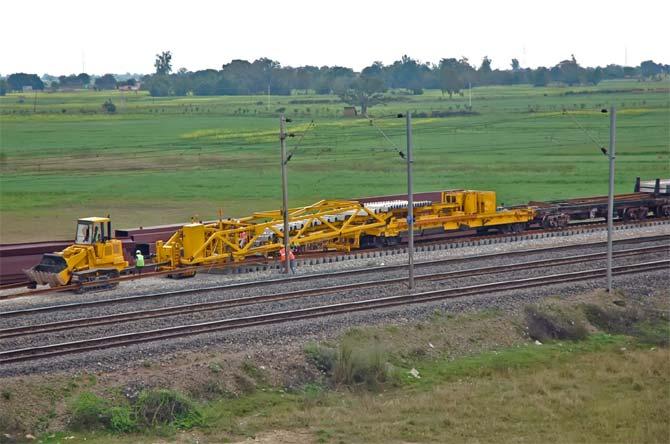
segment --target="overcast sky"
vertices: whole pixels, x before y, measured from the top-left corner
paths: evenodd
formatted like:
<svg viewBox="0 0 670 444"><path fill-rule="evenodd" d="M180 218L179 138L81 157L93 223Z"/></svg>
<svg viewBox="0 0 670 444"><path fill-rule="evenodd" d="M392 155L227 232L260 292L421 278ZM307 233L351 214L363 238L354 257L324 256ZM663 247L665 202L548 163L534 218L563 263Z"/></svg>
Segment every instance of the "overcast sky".
<svg viewBox="0 0 670 444"><path fill-rule="evenodd" d="M236 58L251 60L267 56L285 65L342 65L359 70L377 59L387 64L406 54L421 61L438 62L443 57L467 57L477 67L486 54L492 59L494 68L508 68L513 57L518 58L524 67L551 66L573 54L583 66L603 66L610 63L636 65L645 59L670 64L669 16L670 2L666 0L650 1L587 0L550 2L546 1L422 0L391 1L335 0L215 1L211 0L165 1L156 0L62 1L34 0L28 3L15 1L3 2L0 30L0 73L6 75L13 72L67 74L85 71L91 74L152 72L155 54L166 49L173 52L173 69L184 67L190 70L216 68Z"/></svg>

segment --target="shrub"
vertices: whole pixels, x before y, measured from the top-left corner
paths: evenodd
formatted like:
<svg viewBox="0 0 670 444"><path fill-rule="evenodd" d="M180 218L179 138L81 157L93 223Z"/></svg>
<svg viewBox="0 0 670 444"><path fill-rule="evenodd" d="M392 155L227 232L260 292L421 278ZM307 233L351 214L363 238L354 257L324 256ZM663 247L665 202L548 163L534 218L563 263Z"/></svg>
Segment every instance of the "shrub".
<svg viewBox="0 0 670 444"><path fill-rule="evenodd" d="M525 319L529 336L533 339L541 341L554 340L580 340L586 338L588 334L587 329L578 314L555 306L538 306L532 305L525 307Z"/></svg>
<svg viewBox="0 0 670 444"><path fill-rule="evenodd" d="M592 325L605 332L613 334L631 334L634 324L640 320L638 315L635 311L630 309L626 310L618 309L606 309L598 305L592 304L584 304L583 310L587 319Z"/></svg>
<svg viewBox="0 0 670 444"><path fill-rule="evenodd" d="M633 308L603 307L593 304L584 304L583 310L589 322L600 330L612 334L623 334L635 337L642 343L664 346L670 345L670 325L666 316L661 312L646 312L640 309Z"/></svg>
<svg viewBox="0 0 670 444"><path fill-rule="evenodd" d="M334 368L338 353L336 349L318 344L310 344L304 349L307 357L319 370L325 373L330 373Z"/></svg>
<svg viewBox="0 0 670 444"><path fill-rule="evenodd" d="M242 363L241 368L245 374L257 381L264 381L264 376L259 368L252 362L248 360L246 360Z"/></svg>
<svg viewBox="0 0 670 444"><path fill-rule="evenodd" d="M146 425L154 427L159 425L172 423L179 428L190 428L200 423L202 419L202 415L191 400L176 392L170 390L163 389L159 390L147 390L142 392L137 401L136 408L138 419Z"/></svg>
<svg viewBox="0 0 670 444"><path fill-rule="evenodd" d="M71 424L74 429L80 429L84 428L89 429L105 426L107 417L106 419L107 402L93 393L89 392L84 392L78 396L70 406L71 414Z"/></svg>
<svg viewBox="0 0 670 444"><path fill-rule="evenodd" d="M133 411L127 407L112 407L109 411L109 421L108 428L114 432L119 433L127 433L136 430L137 426L136 418Z"/></svg>
<svg viewBox="0 0 670 444"><path fill-rule="evenodd" d="M222 369L222 367L219 363L213 362L208 365L209 370L213 373L221 373Z"/></svg>
<svg viewBox="0 0 670 444"><path fill-rule="evenodd" d="M636 327L634 335L642 343L666 347L670 344L670 324L666 321L657 320L655 321L646 321L639 323Z"/></svg>
<svg viewBox="0 0 670 444"><path fill-rule="evenodd" d="M365 385L369 388L375 388L393 379L392 367L387 362L387 354L378 343L356 347L350 343L345 341L340 346L337 352L337 359L333 371L333 378L336 383L346 385Z"/></svg>
<svg viewBox="0 0 670 444"><path fill-rule="evenodd" d="M111 114L116 112L116 106L111 100L110 98L103 103L102 107L106 112Z"/></svg>
<svg viewBox="0 0 670 444"><path fill-rule="evenodd" d="M375 338L368 338L366 332L353 327L342 340L337 348L318 344L310 344L305 349L306 356L319 370L329 375L335 384L350 386L364 385L371 389L383 384L397 380L398 374L388 362L388 354Z"/></svg>

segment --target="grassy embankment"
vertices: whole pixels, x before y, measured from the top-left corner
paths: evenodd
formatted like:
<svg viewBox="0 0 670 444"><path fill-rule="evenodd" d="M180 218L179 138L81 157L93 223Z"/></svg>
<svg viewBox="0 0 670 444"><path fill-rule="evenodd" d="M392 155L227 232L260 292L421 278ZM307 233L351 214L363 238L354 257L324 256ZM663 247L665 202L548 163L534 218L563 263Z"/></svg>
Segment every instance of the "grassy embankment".
<svg viewBox="0 0 670 444"><path fill-rule="evenodd" d="M117 227L187 221L193 214L205 219L215 217L219 208L234 216L277 207L280 201L278 157L278 111L282 107L293 121L288 128L299 137L290 140L290 150L313 119L315 127L307 132L289 165L289 197L292 205L308 204L320 199L402 192L405 188L405 166L393 147L367 120L340 118L342 105L335 96L307 96L273 97L269 109L265 97L193 97L152 99L143 93L78 92L64 93L11 94L0 98L0 242L70 238L74 218L111 212ZM605 82L596 87L485 87L473 89L473 115L414 119L415 153L415 190L422 191L459 187L497 190L500 202L511 204L534 200L606 193L607 163L594 142L579 128L580 124L606 146L610 119L599 110L611 104L618 106L617 192L629 192L636 175L648 178L670 175L670 118L669 83ZM386 105L371 108L372 115L385 116L409 109L416 113L464 111L468 97L443 98L437 90L419 96L398 95ZM380 118L377 123L397 147L404 148L404 119ZM100 106L109 96L117 105L117 115L104 115Z"/></svg>
<svg viewBox="0 0 670 444"><path fill-rule="evenodd" d="M148 389L129 400L124 386L103 386L91 375L81 375L60 382L61 386L33 387L53 398L47 414L41 416L41 427L49 428L49 421L65 421L70 431L44 434L45 442L75 442L155 442L160 437L179 442L236 442L254 436L270 442L584 442L592 443L667 442L670 422L666 414L670 405L670 334L667 310L668 292L640 304L624 298L593 294L570 300L562 298L527 307L523 314L488 310L453 316L441 311L425 322L395 326L353 329L334 342L308 345L304 352L308 362L324 373L292 389L272 383L268 370L245 358L233 379L241 382L234 388L225 382L228 357L211 355L209 364L196 366L189 379L200 380L203 387L190 392L208 400L195 403L173 391ZM3 386L3 403L11 402L13 387ZM156 371L166 371L162 364Z"/></svg>

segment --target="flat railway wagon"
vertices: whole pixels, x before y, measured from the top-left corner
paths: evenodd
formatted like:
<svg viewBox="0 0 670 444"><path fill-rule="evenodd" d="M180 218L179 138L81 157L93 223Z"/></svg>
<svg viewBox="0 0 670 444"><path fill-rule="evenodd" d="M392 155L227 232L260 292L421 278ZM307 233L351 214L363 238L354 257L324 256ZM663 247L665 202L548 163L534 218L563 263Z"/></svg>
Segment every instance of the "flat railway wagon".
<svg viewBox="0 0 670 444"><path fill-rule="evenodd" d="M658 179L651 181L642 181L637 177L633 193L616 195L614 201L614 217L626 221L643 220L649 217L670 217L670 179ZM531 225L536 225L545 228L563 228L573 221L582 221L602 218L607 219L608 211L608 196L598 196L596 197L580 198L542 202L532 201L527 205L536 209L536 216Z"/></svg>

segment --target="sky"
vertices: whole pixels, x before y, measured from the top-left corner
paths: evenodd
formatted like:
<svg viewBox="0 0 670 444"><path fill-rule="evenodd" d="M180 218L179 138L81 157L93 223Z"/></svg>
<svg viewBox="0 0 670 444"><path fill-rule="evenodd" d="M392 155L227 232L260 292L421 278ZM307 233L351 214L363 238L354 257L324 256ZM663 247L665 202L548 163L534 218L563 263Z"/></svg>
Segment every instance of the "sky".
<svg viewBox="0 0 670 444"><path fill-rule="evenodd" d="M574 54L581 66L604 66L611 63L634 66L645 60L670 64L670 40L668 36L669 1L569 0L560 1L412 0L408 1L342 0L225 1L203 0L176 1L144 0L119 0L104 2L69 0L60 2L33 0L28 4L16 1L3 3L0 30L0 74L19 72L57 75L84 72L99 75L106 73L151 73L156 53L168 50L172 52L173 69L218 69L230 60L266 57L279 61L283 66L321 65L340 65L360 70L377 60L389 64L406 54L423 62L438 63L442 57L466 57L477 67L485 55L492 59L494 68L508 69L512 58L518 58L522 67L552 66Z"/></svg>

